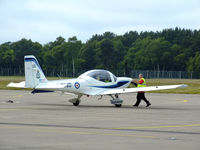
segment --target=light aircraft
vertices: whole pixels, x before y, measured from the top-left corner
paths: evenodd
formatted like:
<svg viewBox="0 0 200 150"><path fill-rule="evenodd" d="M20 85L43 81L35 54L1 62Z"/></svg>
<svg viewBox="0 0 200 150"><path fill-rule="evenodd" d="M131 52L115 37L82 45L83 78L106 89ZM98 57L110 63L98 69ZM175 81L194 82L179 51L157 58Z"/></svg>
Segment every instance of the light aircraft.
<svg viewBox="0 0 200 150"><path fill-rule="evenodd" d="M113 104L117 107L121 107L123 100L119 98L119 94L134 92L142 91L146 91L163 90L168 89L183 88L187 86L183 84L179 85L152 86L147 87L133 88L128 88L133 78L123 77L117 77L108 71L99 69L93 70L88 71L84 73L77 78L71 79L58 80L48 81L45 76L36 58L32 55L28 55L24 57L25 69L25 81L18 83L14 83L12 82L7 85L8 87L25 88L29 88L33 89L32 93L51 92L56 91L60 91L64 93L72 93L78 96L77 98L70 99L69 102L73 103L74 106L78 106L80 102L80 98L84 95L91 96L101 96L100 99L105 95L108 95L112 97L111 104Z"/></svg>

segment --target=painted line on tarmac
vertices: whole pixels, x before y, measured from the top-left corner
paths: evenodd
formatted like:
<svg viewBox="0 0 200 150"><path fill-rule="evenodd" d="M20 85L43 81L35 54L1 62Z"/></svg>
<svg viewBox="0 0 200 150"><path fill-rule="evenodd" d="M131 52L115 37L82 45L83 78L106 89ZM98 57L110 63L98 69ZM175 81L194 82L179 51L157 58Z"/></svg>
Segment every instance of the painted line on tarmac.
<svg viewBox="0 0 200 150"><path fill-rule="evenodd" d="M177 125L163 126L144 126L136 127L138 126L132 127L127 127L113 128L109 128L112 129L153 129L168 128L174 128L189 127L200 127L200 124L192 124L190 125Z"/></svg>
<svg viewBox="0 0 200 150"><path fill-rule="evenodd" d="M157 137L153 136L141 135L127 134L111 133L94 132L80 131L66 131L66 130L64 127L63 130L59 129L46 129L42 128L40 129L35 129L36 132L41 132L56 133L68 134L72 134L87 135L96 135L105 136L109 136L124 137L131 137L144 138L148 138L153 139Z"/></svg>
<svg viewBox="0 0 200 150"><path fill-rule="evenodd" d="M175 101L167 102L170 103L174 104L175 102L175 104L180 103L186 103L190 100L182 99L176 99Z"/></svg>
<svg viewBox="0 0 200 150"><path fill-rule="evenodd" d="M21 94L17 95L9 96L5 96L8 98L18 98L24 96Z"/></svg>
<svg viewBox="0 0 200 150"><path fill-rule="evenodd" d="M0 111L14 111L19 110L21 109L13 108L0 108Z"/></svg>
<svg viewBox="0 0 200 150"><path fill-rule="evenodd" d="M115 132L117 132L117 130L113 130L113 132L113 133L106 132L105 133L99 132L94 132L80 131L76 131L78 128L63 128L53 129L48 127L46 128L42 127L26 126L0 126L0 129L23 129L25 128L33 130L34 132L47 133L51 133L64 134L68 134L85 135L91 135L106 136L123 137L131 137L140 138L153 139L157 138L154 136L142 135L130 134L126 134L114 133ZM83 130L83 128L80 128L81 129ZM73 131L72 132L71 130L75 130ZM71 131L67 131L68 130L69 130Z"/></svg>
<svg viewBox="0 0 200 150"><path fill-rule="evenodd" d="M5 101L11 99L11 100L16 99L23 97L23 95L21 94L17 95L13 95L7 96L9 95L4 96L6 95L1 96L2 101L1 102L1 103L5 103ZM4 99L6 100L3 100Z"/></svg>
<svg viewBox="0 0 200 150"><path fill-rule="evenodd" d="M93 130L91 129L100 130L111 130L120 131L137 132L141 132L158 133L162 133L177 134L194 135L200 135L200 132L192 132L183 130L183 131L162 130L158 130L156 129L171 128L177 128L194 127L200 127L200 124L182 125L164 126L154 126L136 127L129 127L111 128L101 127L85 126L61 125L46 124L42 124L20 123L14 123L0 122L0 125L13 126L19 126L20 128L23 127L41 127L63 129L88 129ZM152 130L155 129L157 130Z"/></svg>
<svg viewBox="0 0 200 150"><path fill-rule="evenodd" d="M133 131L141 132L158 133L176 134L191 135L200 135L200 132L199 131L195 132L196 131L192 131L184 130L187 128L188 130L188 127L196 127L200 127L200 124L193 124L189 125L181 125L165 126L154 126L138 127L126 127L122 128L124 127L118 128L109 128L112 130L129 131L135 132ZM170 128L184 128L181 131L171 130L168 129ZM162 129L166 129L168 130L160 130ZM193 129L195 128L191 128Z"/></svg>
<svg viewBox="0 0 200 150"><path fill-rule="evenodd" d="M103 134L99 134L102 135L115 136L129 137L133 137L144 138L149 138L153 139L157 137L154 136L150 136L140 135L135 135L121 134L109 134L111 133L107 134L109 133L105 133Z"/></svg>
<svg viewBox="0 0 200 150"><path fill-rule="evenodd" d="M184 103L189 101L187 100L183 100L185 99L181 100L183 99L179 100L180 102L184 102Z"/></svg>
<svg viewBox="0 0 200 150"><path fill-rule="evenodd" d="M126 127L122 127L106 128L93 127L87 126L89 127L79 126L75 126L59 125L43 124L39 124L23 123L14 123L0 122L0 125L8 125L23 126L31 126L46 127L51 127L66 128L73 128L75 129L80 128L78 129L84 128L99 129L112 129L116 130L117 128L117 130L124 129L153 129L168 128L174 128L189 127L200 127L200 124L183 125L176 125L160 126L140 126Z"/></svg>
<svg viewBox="0 0 200 150"><path fill-rule="evenodd" d="M113 128L109 128L112 129L153 129L168 128L174 128L189 127L200 127L200 124L192 124L190 125L176 125L162 126L144 126L136 127L138 126L132 127L127 127Z"/></svg>

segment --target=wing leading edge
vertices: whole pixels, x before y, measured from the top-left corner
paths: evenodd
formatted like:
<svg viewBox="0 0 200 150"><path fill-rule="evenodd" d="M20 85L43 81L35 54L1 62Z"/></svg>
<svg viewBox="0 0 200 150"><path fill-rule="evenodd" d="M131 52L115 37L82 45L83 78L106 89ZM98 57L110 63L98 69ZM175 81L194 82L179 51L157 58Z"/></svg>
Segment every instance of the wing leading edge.
<svg viewBox="0 0 200 150"><path fill-rule="evenodd" d="M180 84L182 85L172 85L156 86L143 87L137 88L130 88L116 89L112 89L103 91L97 94L98 95L102 95L117 94L129 93L133 92L146 91L164 90L171 89L181 88L184 88L188 86L184 84Z"/></svg>

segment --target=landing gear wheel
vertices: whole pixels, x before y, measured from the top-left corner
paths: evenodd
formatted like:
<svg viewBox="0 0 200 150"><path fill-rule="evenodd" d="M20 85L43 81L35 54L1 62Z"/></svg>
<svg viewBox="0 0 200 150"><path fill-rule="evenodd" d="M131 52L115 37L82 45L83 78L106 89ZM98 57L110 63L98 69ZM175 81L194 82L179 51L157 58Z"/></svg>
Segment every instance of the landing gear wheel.
<svg viewBox="0 0 200 150"><path fill-rule="evenodd" d="M78 106L80 102L78 99L75 103L73 103L74 106Z"/></svg>
<svg viewBox="0 0 200 150"><path fill-rule="evenodd" d="M115 107L121 107L123 105L121 104L115 104Z"/></svg>

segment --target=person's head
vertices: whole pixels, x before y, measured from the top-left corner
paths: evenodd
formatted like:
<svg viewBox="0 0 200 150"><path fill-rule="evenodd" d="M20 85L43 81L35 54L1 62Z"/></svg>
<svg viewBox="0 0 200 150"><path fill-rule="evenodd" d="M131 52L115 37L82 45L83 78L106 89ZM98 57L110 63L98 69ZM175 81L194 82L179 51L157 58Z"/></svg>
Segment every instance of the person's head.
<svg viewBox="0 0 200 150"><path fill-rule="evenodd" d="M139 78L143 78L143 74L140 73L139 76Z"/></svg>

